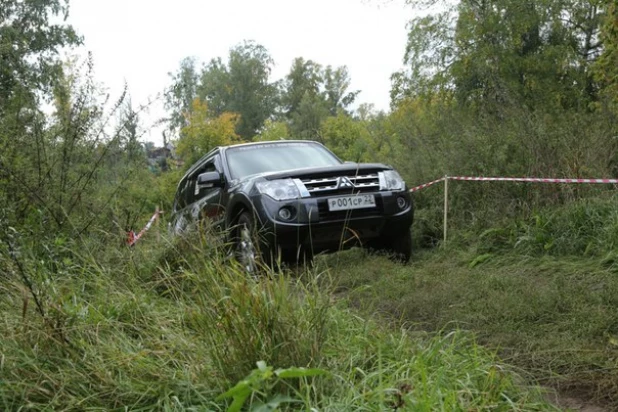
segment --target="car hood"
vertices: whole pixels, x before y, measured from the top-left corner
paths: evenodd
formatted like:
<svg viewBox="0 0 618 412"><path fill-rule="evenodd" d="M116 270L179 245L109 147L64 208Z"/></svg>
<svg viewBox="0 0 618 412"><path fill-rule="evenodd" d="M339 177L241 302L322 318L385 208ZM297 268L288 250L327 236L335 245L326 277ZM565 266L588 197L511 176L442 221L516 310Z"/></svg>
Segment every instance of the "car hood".
<svg viewBox="0 0 618 412"><path fill-rule="evenodd" d="M322 167L295 169L277 172L267 173L259 175L255 175L252 177L260 176L268 180L291 178L297 178L301 179L308 178L318 178L330 176L343 175L351 176L369 173L373 173L385 170L391 170L392 168L383 164L373 163L347 163L339 165L326 167Z"/></svg>

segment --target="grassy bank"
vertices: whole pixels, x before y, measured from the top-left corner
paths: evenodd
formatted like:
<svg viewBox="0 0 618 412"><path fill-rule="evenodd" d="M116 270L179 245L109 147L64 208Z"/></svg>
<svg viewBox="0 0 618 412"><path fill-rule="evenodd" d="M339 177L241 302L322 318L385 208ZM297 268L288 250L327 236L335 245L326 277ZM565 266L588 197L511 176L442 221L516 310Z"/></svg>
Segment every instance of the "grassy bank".
<svg viewBox="0 0 618 412"><path fill-rule="evenodd" d="M58 257L53 263L31 259L25 247L17 254L4 254L2 264L6 277L2 285L0 336L0 407L4 410L199 410L222 410L242 403L255 408L265 402L285 408L335 410L380 410L397 408L415 410L552 410L536 388L526 386L524 379L475 342L473 334L459 331L434 334L387 327L363 317L332 295L332 284L327 272L317 269L292 276L284 273L254 281L237 270L208 239L197 239L175 246L145 242L133 250L90 242L70 245L60 242L49 249ZM40 309L23 281L24 276L31 280ZM230 398L219 396L234 387Z"/></svg>
<svg viewBox="0 0 618 412"><path fill-rule="evenodd" d="M385 257L370 257L357 250L329 257L321 264L329 268L338 287L338 294L363 313L379 313L397 325L413 331L435 332L462 328L474 332L482 345L498 352L502 359L521 368L542 383L589 400L618 408L618 322L615 317L618 304L618 269L615 250L618 218L614 197L584 200L560 207L537 212L527 219L509 222L482 232L462 231L453 233L452 242L445 247L417 251L413 262L407 266L394 265Z"/></svg>

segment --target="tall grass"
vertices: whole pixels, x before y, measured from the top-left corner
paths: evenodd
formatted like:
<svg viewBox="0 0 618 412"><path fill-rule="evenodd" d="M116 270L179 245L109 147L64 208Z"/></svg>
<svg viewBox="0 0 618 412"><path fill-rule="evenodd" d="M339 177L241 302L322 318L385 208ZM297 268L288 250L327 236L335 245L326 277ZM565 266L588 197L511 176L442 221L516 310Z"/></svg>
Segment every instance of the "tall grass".
<svg viewBox="0 0 618 412"><path fill-rule="evenodd" d="M521 380L491 354L481 349L470 336L459 332L442 336L412 335L404 331L396 332L360 317L334 298L327 273L317 268L264 274L259 280L245 275L225 254L225 248L212 238L198 235L179 241L155 243L153 235L133 249L90 241L48 244L50 251L64 259L54 265L43 264L22 245L19 260L22 270L5 253L1 261L8 271L8 281L2 283L0 338L0 407L4 410L101 410L118 409L141 410L225 410L231 402L219 396L246 378L257 365L269 365L275 368L323 368L328 374L305 378L291 378L268 385L249 385L251 392L245 406L254 407L270 399L292 399L289 408L334 410L378 410L399 408L417 410L487 408L509 410L548 410L537 389L524 387ZM43 317L33 306L31 294L16 275L21 270L32 279L45 313Z"/></svg>
<svg viewBox="0 0 618 412"><path fill-rule="evenodd" d="M547 207L532 212L528 218L502 222L481 233L478 237L480 249L490 252L499 250L514 249L522 253L535 254L547 254L559 256L571 255L580 256L604 256L608 254L613 254L618 244L618 210L616 206L618 196L609 192L602 196L581 199L556 207Z"/></svg>
<svg viewBox="0 0 618 412"><path fill-rule="evenodd" d="M581 397L617 408L618 369L615 362L618 343L618 330L615 316L618 292L618 223L617 194L605 192L595 197L584 198L560 205L531 210L528 217L504 218L479 225L460 226L450 231L448 244L432 250L416 250L412 265L405 267L394 266L385 260L369 259L354 251L329 258L327 262L340 294L365 313L381 312L396 324L403 324L412 329L432 332L462 328L473 331L484 345L494 349L510 362L528 371L546 384L567 392L574 391ZM432 211L426 208L421 215L429 229L440 217L432 218ZM422 237L416 233L416 245L421 244ZM359 264L364 266L363 272L357 270Z"/></svg>

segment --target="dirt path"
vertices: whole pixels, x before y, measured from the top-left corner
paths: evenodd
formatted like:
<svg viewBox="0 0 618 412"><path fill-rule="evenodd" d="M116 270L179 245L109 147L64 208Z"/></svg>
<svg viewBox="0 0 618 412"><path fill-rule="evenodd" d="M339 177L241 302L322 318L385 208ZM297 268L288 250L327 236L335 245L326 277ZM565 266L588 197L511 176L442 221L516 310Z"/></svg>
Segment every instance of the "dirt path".
<svg viewBox="0 0 618 412"><path fill-rule="evenodd" d="M551 391L547 396L548 400L555 405L562 409L567 410L581 412L609 412L610 409L597 405L588 402L582 399L572 395L560 394L556 392L552 389L548 389Z"/></svg>

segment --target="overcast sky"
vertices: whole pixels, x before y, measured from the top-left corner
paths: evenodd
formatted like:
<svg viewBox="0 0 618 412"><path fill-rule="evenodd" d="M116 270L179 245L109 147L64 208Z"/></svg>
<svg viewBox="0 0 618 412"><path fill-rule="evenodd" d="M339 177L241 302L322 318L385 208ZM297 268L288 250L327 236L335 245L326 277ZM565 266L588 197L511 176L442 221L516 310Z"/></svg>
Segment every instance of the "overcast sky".
<svg viewBox="0 0 618 412"><path fill-rule="evenodd" d="M85 39L85 50L93 52L95 77L105 85L113 96L119 95L126 80L134 105L142 104L162 91L170 82L169 72L175 72L184 57L193 56L201 62L208 62L211 58L220 57L226 60L230 48L245 40L253 40L267 48L275 62L272 80L280 79L286 75L295 56L311 59L323 65L347 66L352 80L351 90L362 90L356 103L373 103L378 110L389 110L390 75L401 68L406 40L406 24L413 16L413 11L400 0L177 0L173 1L151 0L70 0L69 22ZM155 104L144 121L151 122L164 113L160 104ZM155 129L143 139L161 143L160 129Z"/></svg>

